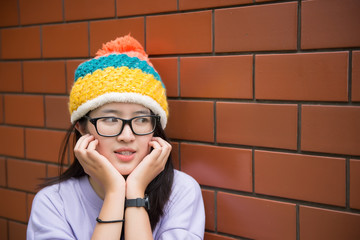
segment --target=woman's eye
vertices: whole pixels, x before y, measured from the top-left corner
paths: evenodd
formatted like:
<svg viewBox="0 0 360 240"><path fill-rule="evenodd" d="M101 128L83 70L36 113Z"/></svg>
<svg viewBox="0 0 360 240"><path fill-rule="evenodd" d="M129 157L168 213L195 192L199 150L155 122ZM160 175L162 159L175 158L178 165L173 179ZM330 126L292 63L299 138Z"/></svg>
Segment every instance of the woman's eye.
<svg viewBox="0 0 360 240"><path fill-rule="evenodd" d="M118 119L117 118L113 118L109 117L110 118L104 118L100 120L106 123L114 123L118 122Z"/></svg>
<svg viewBox="0 0 360 240"><path fill-rule="evenodd" d="M144 124L149 122L149 118L147 117L139 117L141 118L137 118L135 119L136 123L140 124Z"/></svg>

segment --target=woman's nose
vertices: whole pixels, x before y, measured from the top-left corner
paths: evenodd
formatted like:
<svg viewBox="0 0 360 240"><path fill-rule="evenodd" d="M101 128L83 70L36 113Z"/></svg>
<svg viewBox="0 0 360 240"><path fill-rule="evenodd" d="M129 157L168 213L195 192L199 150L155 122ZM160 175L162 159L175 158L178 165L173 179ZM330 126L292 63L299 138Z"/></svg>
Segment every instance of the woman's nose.
<svg viewBox="0 0 360 240"><path fill-rule="evenodd" d="M126 124L123 129L120 135L117 136L117 138L119 141L123 141L127 142L131 141L135 139L135 135L132 131L129 125L127 124Z"/></svg>

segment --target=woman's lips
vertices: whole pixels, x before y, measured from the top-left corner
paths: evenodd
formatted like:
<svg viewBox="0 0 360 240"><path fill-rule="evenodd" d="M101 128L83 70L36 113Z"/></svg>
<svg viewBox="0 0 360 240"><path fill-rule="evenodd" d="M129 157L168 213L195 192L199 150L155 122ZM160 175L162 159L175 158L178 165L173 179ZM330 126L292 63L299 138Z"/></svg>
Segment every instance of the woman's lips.
<svg viewBox="0 0 360 240"><path fill-rule="evenodd" d="M134 159L135 155L135 153L136 151L132 149L118 149L120 150L116 150L115 153L118 159L122 161L130 161Z"/></svg>

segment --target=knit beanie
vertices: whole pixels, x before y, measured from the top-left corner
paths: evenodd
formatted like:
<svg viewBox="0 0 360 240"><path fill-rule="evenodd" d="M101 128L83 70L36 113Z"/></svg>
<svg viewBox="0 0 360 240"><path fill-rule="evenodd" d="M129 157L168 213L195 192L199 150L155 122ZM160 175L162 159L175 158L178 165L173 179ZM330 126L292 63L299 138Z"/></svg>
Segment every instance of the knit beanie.
<svg viewBox="0 0 360 240"><path fill-rule="evenodd" d="M162 129L166 127L168 115L168 105L166 97L166 90L159 75L149 60L147 55L139 42L129 35L118 38L103 45L101 49L96 53L96 57L85 62L79 65L75 72L75 81L70 93L69 108L72 123L74 123L91 111L107 103L114 102L134 103L143 105L148 108L155 114L160 116Z"/></svg>

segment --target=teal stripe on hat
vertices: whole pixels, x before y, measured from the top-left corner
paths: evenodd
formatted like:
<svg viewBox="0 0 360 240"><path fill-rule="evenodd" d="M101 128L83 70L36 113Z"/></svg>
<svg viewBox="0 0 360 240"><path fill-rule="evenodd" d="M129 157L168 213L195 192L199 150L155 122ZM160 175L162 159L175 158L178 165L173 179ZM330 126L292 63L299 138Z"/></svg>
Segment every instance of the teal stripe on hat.
<svg viewBox="0 0 360 240"><path fill-rule="evenodd" d="M165 89L164 83L163 85L160 75L155 71L155 69L146 62L136 57L130 57L125 54L111 54L106 56L102 56L98 58L94 58L79 65L75 72L75 82L81 77L87 76L85 75L90 74L99 69L104 69L108 67L121 67L125 66L131 69L141 69L145 73L152 74L155 79L159 80L162 84Z"/></svg>

